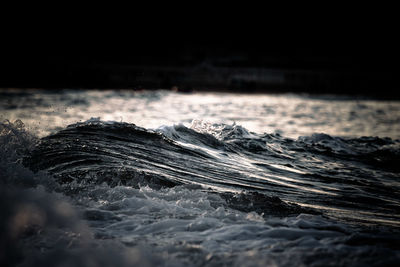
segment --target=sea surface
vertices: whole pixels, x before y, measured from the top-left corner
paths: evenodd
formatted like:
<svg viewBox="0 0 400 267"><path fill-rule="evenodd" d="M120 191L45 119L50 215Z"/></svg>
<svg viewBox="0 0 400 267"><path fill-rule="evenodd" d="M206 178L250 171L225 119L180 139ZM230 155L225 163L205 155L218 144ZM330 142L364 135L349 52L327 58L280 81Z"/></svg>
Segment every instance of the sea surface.
<svg viewBox="0 0 400 267"><path fill-rule="evenodd" d="M170 91L0 89L0 231L0 262L2 266L311 266L397 266L400 262L400 101L388 101L332 95L193 93L182 93Z"/></svg>

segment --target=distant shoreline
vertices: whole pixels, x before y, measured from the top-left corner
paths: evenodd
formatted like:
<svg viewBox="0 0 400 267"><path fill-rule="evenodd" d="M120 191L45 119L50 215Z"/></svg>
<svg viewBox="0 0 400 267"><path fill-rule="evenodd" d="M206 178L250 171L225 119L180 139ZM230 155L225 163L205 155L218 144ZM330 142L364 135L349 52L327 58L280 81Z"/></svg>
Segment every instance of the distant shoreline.
<svg viewBox="0 0 400 267"><path fill-rule="evenodd" d="M172 89L183 92L202 91L213 91L245 93L294 93L327 94L359 95L379 98L400 99L400 82L394 73L370 70L316 69L269 68L251 67L223 67L203 62L203 63L191 66L178 66L103 64L75 64L50 66L41 66L37 68L26 66L16 67L3 71L0 87L9 88L80 89L131 89L135 90L148 89Z"/></svg>

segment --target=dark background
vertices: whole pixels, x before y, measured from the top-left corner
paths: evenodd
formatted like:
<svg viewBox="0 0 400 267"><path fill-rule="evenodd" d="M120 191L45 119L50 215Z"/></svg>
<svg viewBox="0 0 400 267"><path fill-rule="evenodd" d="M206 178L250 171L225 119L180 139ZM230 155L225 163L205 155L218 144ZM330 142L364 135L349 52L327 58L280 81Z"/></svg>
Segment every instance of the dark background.
<svg viewBox="0 0 400 267"><path fill-rule="evenodd" d="M238 11L231 13L227 10L218 10L209 15L200 9L195 13L179 11L161 16L157 13L136 17L134 12L128 16L121 14L124 19L115 21L112 17L100 16L83 23L74 21L72 16L59 25L51 17L37 23L37 19L25 21L7 21L2 32L0 87L45 88L113 88L150 89L175 87L182 91L201 90L216 90L248 92L284 92L333 93L365 95L381 98L399 98L399 44L395 17L384 12L366 13L357 9L348 14L319 12L310 17L309 13L294 12L281 16L271 16L275 10L265 8L261 11L242 14ZM271 70L284 79L278 83L263 79ZM260 69L259 76L251 80L231 78L244 74L253 73ZM229 78L218 82L212 79L216 75L224 75Z"/></svg>

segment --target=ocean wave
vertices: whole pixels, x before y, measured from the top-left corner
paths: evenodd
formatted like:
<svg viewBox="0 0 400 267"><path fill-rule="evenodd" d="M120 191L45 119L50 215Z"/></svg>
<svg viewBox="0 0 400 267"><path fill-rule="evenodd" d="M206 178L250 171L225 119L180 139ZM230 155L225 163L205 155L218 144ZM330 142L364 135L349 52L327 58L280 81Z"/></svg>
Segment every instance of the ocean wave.
<svg viewBox="0 0 400 267"><path fill-rule="evenodd" d="M25 130L22 122L2 122L0 134L2 188L0 196L3 235L2 242L7 245L7 259L1 263L29 266L39 265L98 266L105 264L120 266L142 265L147 266L219 265L223 264L240 265L250 261L257 266L272 264L289 267L295 261L299 264L323 266L327 264L344 265L388 265L397 263L400 258L398 242L399 200L398 172L382 163L378 169L370 157L382 158L380 162L398 161L398 141L385 138L368 137L348 139L319 134L294 140L277 134L257 134L237 125L214 124L211 132L210 125L191 127L176 125L150 130L132 124L91 119L85 122L74 124L52 135L39 139ZM15 231L10 231L9 226L14 224Z"/></svg>
<svg viewBox="0 0 400 267"><path fill-rule="evenodd" d="M87 190L87 184L100 184L104 182L112 186L121 185L137 186L146 185L156 188L169 187L184 184L194 184L220 192L255 192L305 206L313 205L328 208L350 209L355 208L371 211L368 201L373 201L380 204L372 207L373 212L381 211L385 213L398 206L399 200L393 191L398 189L396 168L399 158L393 156L398 154L398 141L387 138L371 138L347 139L320 134L300 138L296 140L285 138L277 134L260 134L251 133L242 127L234 125L206 125L189 128L182 125L163 127L156 130L148 130L129 123L107 122L94 119L85 122L71 125L56 134L43 138L24 163L32 170L45 170L51 173L57 180L71 188L71 183L76 187L72 190Z"/></svg>

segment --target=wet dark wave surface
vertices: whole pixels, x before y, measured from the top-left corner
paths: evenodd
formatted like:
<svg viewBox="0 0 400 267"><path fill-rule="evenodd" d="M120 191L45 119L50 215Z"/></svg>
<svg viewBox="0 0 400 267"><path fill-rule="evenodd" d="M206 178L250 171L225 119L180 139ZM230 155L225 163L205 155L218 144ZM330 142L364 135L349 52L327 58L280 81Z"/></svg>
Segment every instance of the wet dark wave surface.
<svg viewBox="0 0 400 267"><path fill-rule="evenodd" d="M64 186L64 190L69 194L74 194L88 190L90 184L106 184L111 187L128 186L135 188L146 186L159 190L179 186L187 186L222 197L228 206L247 212L254 211L259 214L283 216L302 213L321 214L347 222L365 225L375 225L400 226L400 141L387 138L370 137L352 138L342 138L321 134L291 139L283 137L278 134L259 134L253 133L238 125L206 125L190 128L180 125L163 127L156 130L147 130L133 124L91 120L73 125L52 135L43 138L30 155L24 158L24 165L35 171L45 170Z"/></svg>
<svg viewBox="0 0 400 267"><path fill-rule="evenodd" d="M253 95L205 93L182 94L168 91L103 91L65 90L59 91L0 89L0 245L0 266L330 266L398 266L400 259L399 176L400 102L336 96L276 95Z"/></svg>
<svg viewBox="0 0 400 267"><path fill-rule="evenodd" d="M398 189L399 141L387 138L368 137L356 138L342 138L319 134L293 139L286 138L278 134L255 134L238 125L196 123L189 127L181 125L165 126L152 131L129 123L108 122L93 119L71 125L58 132L40 139L30 133L21 121L0 123L0 223L2 251L1 266L270 266L397 266L400 259L399 198Z"/></svg>

